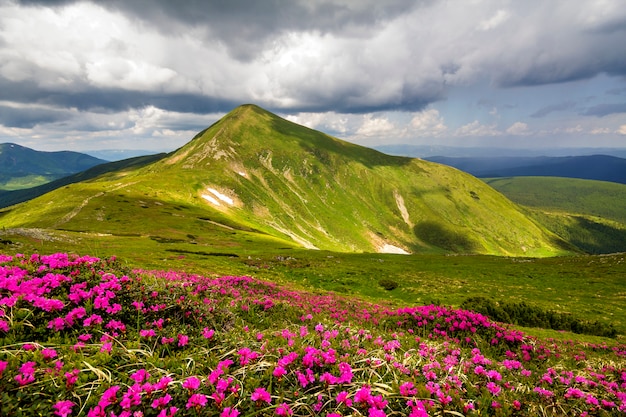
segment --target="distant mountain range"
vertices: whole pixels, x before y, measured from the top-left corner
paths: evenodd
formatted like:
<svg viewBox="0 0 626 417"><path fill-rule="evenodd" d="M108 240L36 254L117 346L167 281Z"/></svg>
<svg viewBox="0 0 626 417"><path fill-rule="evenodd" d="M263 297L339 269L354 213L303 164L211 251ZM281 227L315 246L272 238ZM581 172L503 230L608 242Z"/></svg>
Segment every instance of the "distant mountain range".
<svg viewBox="0 0 626 417"><path fill-rule="evenodd" d="M605 155L590 155L588 156L549 157L452 157L438 156L428 157L423 159L448 165L482 178L529 176L543 176L588 179L614 182L626 184L626 159Z"/></svg>
<svg viewBox="0 0 626 417"><path fill-rule="evenodd" d="M73 174L80 172L107 161L82 153L69 151L49 152L38 151L12 143L1 143L0 148L0 190L11 190L27 188L43 184Z"/></svg>
<svg viewBox="0 0 626 417"><path fill-rule="evenodd" d="M626 158L626 146L619 148L584 147L536 148L505 148L483 147L471 147L431 145L393 144L373 146L374 148L382 152L392 155L425 158L440 156L462 158L478 158L529 157L557 157L572 156L605 155Z"/></svg>

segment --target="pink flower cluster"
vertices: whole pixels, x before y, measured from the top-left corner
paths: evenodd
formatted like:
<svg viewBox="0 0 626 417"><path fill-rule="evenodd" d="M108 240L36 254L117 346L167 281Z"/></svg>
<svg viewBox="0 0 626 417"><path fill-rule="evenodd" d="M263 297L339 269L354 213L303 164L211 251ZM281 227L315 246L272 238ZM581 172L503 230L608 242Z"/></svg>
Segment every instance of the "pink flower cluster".
<svg viewBox="0 0 626 417"><path fill-rule="evenodd" d="M626 347L620 346L589 345L533 339L475 313L439 306L396 308L341 297L290 290L248 277L211 278L172 272L120 271L113 260L59 254L46 256L0 255L0 347L0 392L23 393L5 408L9 412L30 407L34 414L69 416L82 412L90 417L130 417L152 415L163 417L204 414L231 417L242 415L319 415L335 417L358 414L376 417L391 415L536 415L545 409L557 407L565 413L594 415L626 413ZM27 402L27 393L56 400Z"/></svg>

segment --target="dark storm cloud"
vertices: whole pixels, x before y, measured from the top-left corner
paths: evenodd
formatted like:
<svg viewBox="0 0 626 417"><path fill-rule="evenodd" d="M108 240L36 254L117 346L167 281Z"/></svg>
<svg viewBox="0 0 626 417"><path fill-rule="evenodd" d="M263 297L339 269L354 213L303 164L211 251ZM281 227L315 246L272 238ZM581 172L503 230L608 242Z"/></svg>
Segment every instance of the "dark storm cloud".
<svg viewBox="0 0 626 417"><path fill-rule="evenodd" d="M52 123L66 120L70 117L66 113L62 111L42 109L22 108L9 107L0 105L0 125L17 128L32 128L43 123Z"/></svg>
<svg viewBox="0 0 626 417"><path fill-rule="evenodd" d="M121 89L94 88L86 85L81 89L75 88L74 90L42 88L33 81L12 82L0 76L0 89L3 99L18 103L47 105L62 108L74 108L80 111L102 112L106 113L124 111L129 109L146 107L151 105L166 110L184 113L213 113L230 111L240 103L233 101L196 94L168 94L157 92L136 91ZM8 122L12 115L8 115L2 118Z"/></svg>
<svg viewBox="0 0 626 417"><path fill-rule="evenodd" d="M152 104L183 112L205 109L224 111L232 102L214 97L217 91L239 101L254 101L268 108L289 111L331 111L358 113L386 110L418 111L444 97L444 89L473 82L480 77L490 77L496 85L505 87L534 86L592 78L599 74L626 75L625 14L599 5L577 5L571 2L504 4L489 1L464 7L462 2L450 8L445 1L423 0L271 0L257 1L241 0L219 1L187 0L92 0L90 3L127 17L133 29L126 28L120 35L100 44L110 59L100 67L90 66L93 73L77 75L78 92L48 98L60 102L74 103L79 109L90 106L85 100L93 99L92 108L123 109ZM186 85L203 85L203 98L186 89L182 96L172 89L166 94L135 91L149 89L163 91L161 83L155 81L147 88L136 81L148 78L155 72L133 73L133 65L143 63L134 58L126 49L131 39L123 37L149 31L170 35L179 45L167 47L160 58L141 57L156 70L171 70L172 76L185 81ZM70 5L90 4L73 0L21 0L23 5L61 8ZM216 68L217 79L191 68L206 63ZM225 92L223 82L240 82L239 91ZM289 67L275 63L291 53L296 55ZM87 79L103 91L97 92L79 85ZM204 54L221 62L204 61L189 54ZM299 43L306 34L313 36L312 46ZM198 46L185 45L188 35L201 42ZM225 74L243 71L240 81ZM547 109L537 111L536 118L558 109ZM223 47L231 59L218 53ZM128 71L116 79L116 71ZM112 87L124 88L129 94L118 91ZM134 47L147 47L138 42Z"/></svg>

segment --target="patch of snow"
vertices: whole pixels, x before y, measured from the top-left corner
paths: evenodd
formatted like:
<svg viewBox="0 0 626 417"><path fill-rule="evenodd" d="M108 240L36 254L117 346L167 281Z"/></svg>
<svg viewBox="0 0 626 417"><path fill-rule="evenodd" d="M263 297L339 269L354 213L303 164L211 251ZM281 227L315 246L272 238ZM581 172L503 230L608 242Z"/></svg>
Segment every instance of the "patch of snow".
<svg viewBox="0 0 626 417"><path fill-rule="evenodd" d="M215 205L220 206L220 202L211 196L206 194L202 194L202 198L203 198Z"/></svg>
<svg viewBox="0 0 626 417"><path fill-rule="evenodd" d="M403 254L407 255L410 253L399 247L392 245L388 244L384 244L379 250L380 253L399 254Z"/></svg>
<svg viewBox="0 0 626 417"><path fill-rule="evenodd" d="M230 205L233 205L234 203L233 199L227 196L212 188L207 188L207 190L220 200Z"/></svg>
<svg viewBox="0 0 626 417"><path fill-rule="evenodd" d="M412 227L408 211L405 204L403 197L401 196L397 190L394 190L394 194L397 205L398 208L400 212L405 223L411 227Z"/></svg>

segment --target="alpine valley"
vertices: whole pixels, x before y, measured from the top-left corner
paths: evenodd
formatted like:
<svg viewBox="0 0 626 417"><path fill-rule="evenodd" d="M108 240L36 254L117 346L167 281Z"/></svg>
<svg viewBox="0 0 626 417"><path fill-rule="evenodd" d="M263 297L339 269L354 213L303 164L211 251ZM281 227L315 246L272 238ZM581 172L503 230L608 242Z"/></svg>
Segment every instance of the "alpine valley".
<svg viewBox="0 0 626 417"><path fill-rule="evenodd" d="M626 185L568 178L501 178L480 180L455 168L416 158L392 156L334 138L288 121L253 105L239 106L175 152L106 163L35 187L0 193L0 397L0 415L107 416L373 416L612 416L626 413L626 263L620 249L626 241L622 203Z"/></svg>

